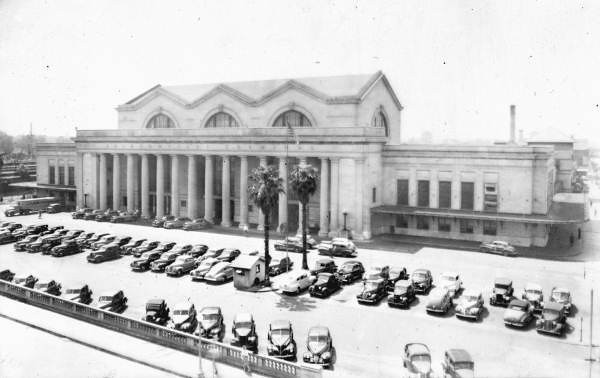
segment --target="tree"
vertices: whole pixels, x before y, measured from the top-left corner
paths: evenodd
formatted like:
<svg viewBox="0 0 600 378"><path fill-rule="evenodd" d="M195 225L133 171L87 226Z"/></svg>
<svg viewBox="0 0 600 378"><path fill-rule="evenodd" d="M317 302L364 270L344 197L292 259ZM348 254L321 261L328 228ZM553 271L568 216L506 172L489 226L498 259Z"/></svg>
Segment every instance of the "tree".
<svg viewBox="0 0 600 378"><path fill-rule="evenodd" d="M248 191L250 198L256 206L261 210L264 215L264 242L265 264L265 272L266 282L269 283L268 267L270 263L269 242L270 215L273 209L277 207L279 194L285 192L282 179L279 176L277 168L271 165L266 167L260 166L252 170L249 178Z"/></svg>
<svg viewBox="0 0 600 378"><path fill-rule="evenodd" d="M307 228L308 204L310 197L316 193L319 177L316 169L310 165L296 165L291 172L290 182L291 188L296 195L299 201L302 205L302 226L301 224L302 234L303 253L302 266L303 269L308 269L307 256Z"/></svg>
<svg viewBox="0 0 600 378"><path fill-rule="evenodd" d="M0 131L0 154L10 155L13 152L14 146L13 136L9 135L2 131Z"/></svg>

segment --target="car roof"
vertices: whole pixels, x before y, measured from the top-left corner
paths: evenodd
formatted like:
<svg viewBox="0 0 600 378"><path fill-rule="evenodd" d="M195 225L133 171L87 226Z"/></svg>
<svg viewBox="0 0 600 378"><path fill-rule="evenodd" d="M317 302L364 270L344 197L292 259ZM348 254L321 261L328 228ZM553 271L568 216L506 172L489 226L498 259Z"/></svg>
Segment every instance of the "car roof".
<svg viewBox="0 0 600 378"><path fill-rule="evenodd" d="M209 263L217 262L221 261L213 257L209 257L205 259L201 262L204 263Z"/></svg>
<svg viewBox="0 0 600 378"><path fill-rule="evenodd" d="M544 309L549 309L557 311L560 311L563 307L563 305L559 303L555 302L544 302L544 306L543 304Z"/></svg>
<svg viewBox="0 0 600 378"><path fill-rule="evenodd" d="M205 307L201 309L200 313L205 314L216 314L220 313L220 307L210 306L209 307Z"/></svg>
<svg viewBox="0 0 600 378"><path fill-rule="evenodd" d="M333 262L333 259L326 257L328 258L321 258L316 261L318 263L328 263Z"/></svg>
<svg viewBox="0 0 600 378"><path fill-rule="evenodd" d="M159 304L159 305L165 302L165 300L164 299L156 298L152 298L147 301L146 304Z"/></svg>
<svg viewBox="0 0 600 378"><path fill-rule="evenodd" d="M528 302L523 300L518 299L514 299L510 301L509 306L513 306L526 307L528 304Z"/></svg>
<svg viewBox="0 0 600 378"><path fill-rule="evenodd" d="M464 296L478 296L482 294L481 291L479 291L475 289L464 289L463 293L461 294Z"/></svg>
<svg viewBox="0 0 600 378"><path fill-rule="evenodd" d="M390 268L390 272L398 272L403 270L405 268L401 266L393 266L391 267Z"/></svg>
<svg viewBox="0 0 600 378"><path fill-rule="evenodd" d="M184 301L176 304L173 308L175 310L189 310L193 305L194 304L188 301Z"/></svg>
<svg viewBox="0 0 600 378"><path fill-rule="evenodd" d="M328 273L322 272L323 273L319 273L318 276L318 277L322 277L329 278L330 276L334 276L333 275L332 273Z"/></svg>
<svg viewBox="0 0 600 378"><path fill-rule="evenodd" d="M449 291L450 290L446 287L440 286L432 289L429 295L430 298L439 297L443 295L446 295Z"/></svg>
<svg viewBox="0 0 600 378"><path fill-rule="evenodd" d="M552 292L555 292L566 293L570 295L570 290L567 289L562 287L556 287L552 289Z"/></svg>
<svg viewBox="0 0 600 378"><path fill-rule="evenodd" d="M395 283L395 287L407 287L412 285L410 284L412 284L410 280L402 279L404 280L399 280Z"/></svg>
<svg viewBox="0 0 600 378"><path fill-rule="evenodd" d="M508 278L502 277L496 277L494 283L496 284L508 286L508 285L512 285L512 280Z"/></svg>
<svg viewBox="0 0 600 378"><path fill-rule="evenodd" d="M105 291L101 293L100 292L100 297L105 296L111 296L111 297L116 295L121 291L119 290L113 290L111 291Z"/></svg>
<svg viewBox="0 0 600 378"><path fill-rule="evenodd" d="M534 283L527 283L525 287L525 290L537 290L541 291L542 289L541 285Z"/></svg>
<svg viewBox="0 0 600 378"><path fill-rule="evenodd" d="M446 271L441 274L441 278L443 276L450 276L455 277L460 275L456 272L452 271Z"/></svg>
<svg viewBox="0 0 600 378"><path fill-rule="evenodd" d="M415 273L430 273L430 270L429 269L419 268L420 269L416 269L413 271L413 275Z"/></svg>
<svg viewBox="0 0 600 378"><path fill-rule="evenodd" d="M329 335L329 330L327 327L323 326L314 326L310 328L308 334L310 336L325 336Z"/></svg>
<svg viewBox="0 0 600 378"><path fill-rule="evenodd" d="M291 322L288 320L276 320L270 323L270 329L287 329L291 328Z"/></svg>
<svg viewBox="0 0 600 378"><path fill-rule="evenodd" d="M408 353L411 355L430 355L430 353L429 349L425 344L419 343L411 343L406 345L407 347Z"/></svg>
<svg viewBox="0 0 600 378"><path fill-rule="evenodd" d="M462 349L450 349L446 351L446 353L447 357L453 362L455 363L460 362L473 362L473 360L469 353L466 350Z"/></svg>
<svg viewBox="0 0 600 378"><path fill-rule="evenodd" d="M253 319L252 315L249 313L237 313L234 318L234 322L251 322Z"/></svg>
<svg viewBox="0 0 600 378"><path fill-rule="evenodd" d="M213 269L217 270L223 268L227 266L228 266L232 265L228 262L221 261L213 266Z"/></svg>

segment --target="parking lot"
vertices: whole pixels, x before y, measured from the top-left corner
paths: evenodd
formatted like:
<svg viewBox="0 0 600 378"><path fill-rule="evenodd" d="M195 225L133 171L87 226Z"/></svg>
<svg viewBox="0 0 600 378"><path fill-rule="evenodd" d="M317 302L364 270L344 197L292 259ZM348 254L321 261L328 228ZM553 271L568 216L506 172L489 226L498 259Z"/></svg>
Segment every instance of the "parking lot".
<svg viewBox="0 0 600 378"><path fill-rule="evenodd" d="M464 348L474 356L477 375L490 377L525 376L566 376L585 377L589 375L588 348L590 333L590 288L598 265L505 257L451 250L425 248L413 254L360 249L358 258L367 268L374 263L406 267L409 272L417 268L431 269L435 281L443 271L455 271L460 274L466 288L481 290L486 301L486 309L481 320L477 322L456 319L452 310L445 316L429 316L424 309L428 296L420 296L408 310L389 308L385 300L374 306L359 305L355 297L361 290L361 284L357 283L345 287L327 299L312 298L306 292L297 296L285 296L276 291L257 293L236 291L232 284L214 285L203 282L192 282L188 276L176 278L149 271L141 273L132 272L129 266L133 256L99 264L87 264L85 253L59 258L13 251L12 244L0 246L0 269L8 268L19 274L30 273L42 278L57 279L64 288L75 282L86 282L94 292L94 297L105 290L122 289L129 300L125 315L142 318L146 300L153 297L164 298L171 306L188 298L199 308L216 305L222 308L227 326L226 343L230 336L232 317L239 312L251 312L256 319L260 351L266 353L266 337L269 321L288 318L292 323L300 357L306 349L305 342L309 326L324 325L330 328L337 353L337 362L332 374L336 376L396 376L405 371L402 365L402 348L407 342L422 342L428 345L432 353L434 370L439 373L444 350L451 348ZM513 280L517 296L527 282L540 283L547 297L553 286L564 286L571 290L575 307L573 313L568 319L568 330L563 338L551 337L537 334L533 322L527 329L521 330L505 327L502 320L504 308L488 306L488 299L492 289L494 277L506 276ZM259 238L203 232L187 232L180 230L168 230L125 224L114 224L70 219L70 213L46 214L41 221L34 215L9 218L25 224L41 222L73 229L105 232L155 240L183 243L203 243L211 247L234 247L243 251L262 250L263 240ZM301 254L289 253L296 271L301 265ZM309 267L319 256L314 249L309 255ZM273 278L275 287L286 279L286 274ZM599 309L596 295L594 317L597 324ZM600 370L597 362L592 368L597 375ZM334 258L339 265L348 259ZM285 253L273 252L275 256Z"/></svg>

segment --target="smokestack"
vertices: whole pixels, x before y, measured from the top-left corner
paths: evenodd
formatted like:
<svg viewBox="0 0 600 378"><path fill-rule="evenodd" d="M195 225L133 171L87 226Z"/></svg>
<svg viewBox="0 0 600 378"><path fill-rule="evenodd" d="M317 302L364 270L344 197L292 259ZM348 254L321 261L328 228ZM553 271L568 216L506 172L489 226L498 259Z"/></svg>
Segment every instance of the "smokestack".
<svg viewBox="0 0 600 378"><path fill-rule="evenodd" d="M515 125L516 109L515 105L510 105L510 138L509 143L514 144L516 143L515 132Z"/></svg>

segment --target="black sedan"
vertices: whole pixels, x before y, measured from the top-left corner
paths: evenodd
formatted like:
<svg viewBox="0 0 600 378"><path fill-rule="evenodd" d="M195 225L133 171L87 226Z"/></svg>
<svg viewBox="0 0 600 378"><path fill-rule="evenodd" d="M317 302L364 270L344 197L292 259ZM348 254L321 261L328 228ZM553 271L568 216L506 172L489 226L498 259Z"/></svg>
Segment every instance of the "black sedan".
<svg viewBox="0 0 600 378"><path fill-rule="evenodd" d="M308 289L311 297L317 297L324 298L329 296L333 293L339 290L341 287L340 281L338 279L334 274L330 273L320 273L317 277L317 281L312 285Z"/></svg>
<svg viewBox="0 0 600 378"><path fill-rule="evenodd" d="M81 252L81 249L75 241L76 240L67 240L51 249L51 255L55 257L59 257L64 256L75 254Z"/></svg>
<svg viewBox="0 0 600 378"><path fill-rule="evenodd" d="M149 252L145 252L139 259L133 261L130 265L133 271L145 271L150 269L150 264L154 261L158 260L163 252L161 252L154 250Z"/></svg>
<svg viewBox="0 0 600 378"><path fill-rule="evenodd" d="M341 265L337 272L337 273L342 284L349 284L353 282L361 279L365 271L363 264L359 261L355 260L351 260L346 262Z"/></svg>

